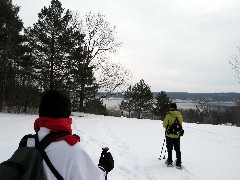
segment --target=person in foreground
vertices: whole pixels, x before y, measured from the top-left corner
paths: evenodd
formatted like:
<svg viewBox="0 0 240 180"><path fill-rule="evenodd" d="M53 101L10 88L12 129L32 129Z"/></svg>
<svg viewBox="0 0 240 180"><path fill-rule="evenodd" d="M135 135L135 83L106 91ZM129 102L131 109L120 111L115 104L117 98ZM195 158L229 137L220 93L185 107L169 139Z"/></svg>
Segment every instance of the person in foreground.
<svg viewBox="0 0 240 180"><path fill-rule="evenodd" d="M98 167L83 148L80 142L80 137L78 136L72 135L72 128L71 130L72 119L70 118L71 110L71 104L70 100L67 96L60 92L55 90L48 90L42 97L40 102L39 111L39 118L35 119L34 128L40 141L48 134L51 132L65 131L69 133L69 134L58 139L53 142L45 149L46 153L52 164L64 180L104 180L107 173L111 171L114 167L114 161L112 156L110 152L106 152L105 156L101 156L99 162ZM43 163L44 174L47 180L53 180L57 178L55 176L48 166L44 160ZM35 139L28 139L27 144L28 147L35 147Z"/></svg>
<svg viewBox="0 0 240 180"><path fill-rule="evenodd" d="M176 162L175 160L176 166L177 168L181 169L181 160L180 141L180 136L176 134L172 134L170 133L168 134L169 130L168 132L169 129L175 121L177 119L182 126L183 119L182 115L178 109L176 103L170 103L169 107L170 109L170 111L169 111L164 119L163 123L163 127L167 130L165 132L166 140L166 144L168 152L168 157L166 162L165 162L167 166L171 167L172 165L172 153L173 147L176 152Z"/></svg>

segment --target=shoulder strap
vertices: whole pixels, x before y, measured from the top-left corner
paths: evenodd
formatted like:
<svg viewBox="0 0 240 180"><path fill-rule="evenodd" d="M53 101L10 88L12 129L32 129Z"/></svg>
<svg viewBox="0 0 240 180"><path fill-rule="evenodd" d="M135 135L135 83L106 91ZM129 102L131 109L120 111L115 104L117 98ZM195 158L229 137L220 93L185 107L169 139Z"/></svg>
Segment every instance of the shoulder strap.
<svg viewBox="0 0 240 180"><path fill-rule="evenodd" d="M176 117L175 120L176 121L179 123L178 117Z"/></svg>
<svg viewBox="0 0 240 180"><path fill-rule="evenodd" d="M42 157L45 161L49 168L58 180L64 180L63 178L56 169L51 162L47 155L45 151L45 149L50 143L59 138L65 136L69 134L70 133L63 131L59 131L61 132L51 132L48 134L39 142L38 136L36 134L36 138L35 140L36 144L36 148L40 151Z"/></svg>
<svg viewBox="0 0 240 180"><path fill-rule="evenodd" d="M50 143L59 138L64 136L69 135L69 133L65 131L61 131L57 132L51 132L48 134L39 142L38 136L36 136L36 148L38 149L42 149L44 150Z"/></svg>
<svg viewBox="0 0 240 180"><path fill-rule="evenodd" d="M25 135L21 140L19 144L19 147L27 147L27 142L29 138L34 138L35 140L35 135L31 134L27 134L29 135Z"/></svg>
<svg viewBox="0 0 240 180"><path fill-rule="evenodd" d="M182 126L177 116L175 120L176 121Z"/></svg>
<svg viewBox="0 0 240 180"><path fill-rule="evenodd" d="M174 122L171 126L177 121L180 125L180 123L178 117L173 116L170 112L169 114L173 117L175 117L175 121ZM169 121L168 120L168 122L169 122Z"/></svg>

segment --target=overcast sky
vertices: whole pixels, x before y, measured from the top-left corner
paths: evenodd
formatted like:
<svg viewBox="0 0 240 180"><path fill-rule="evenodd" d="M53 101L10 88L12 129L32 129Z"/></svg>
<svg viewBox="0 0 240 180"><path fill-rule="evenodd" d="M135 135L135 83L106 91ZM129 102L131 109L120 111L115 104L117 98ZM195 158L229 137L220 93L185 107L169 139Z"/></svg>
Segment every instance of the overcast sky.
<svg viewBox="0 0 240 180"><path fill-rule="evenodd" d="M131 84L137 83L142 79L150 86L152 91L181 92L240 92L240 85L237 78L235 78L229 61L232 55L237 53L237 47L240 46L240 0L60 0L64 8L79 12L84 15L87 12L91 11L95 13L99 12L105 15L108 21L117 28L117 39L123 43L117 54L111 56L112 61L121 63L133 73ZM37 15L44 6L49 7L51 0L13 0L13 4L21 5L20 17L24 23L24 27L32 26L38 19Z"/></svg>

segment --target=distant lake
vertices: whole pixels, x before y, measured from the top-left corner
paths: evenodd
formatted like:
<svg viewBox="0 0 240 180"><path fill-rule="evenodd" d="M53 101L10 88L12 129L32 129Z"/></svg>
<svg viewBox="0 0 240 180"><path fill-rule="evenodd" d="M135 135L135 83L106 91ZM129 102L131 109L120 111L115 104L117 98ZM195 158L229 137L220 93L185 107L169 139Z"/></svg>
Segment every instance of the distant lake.
<svg viewBox="0 0 240 180"><path fill-rule="evenodd" d="M121 98L106 98L108 99L103 98L103 104L106 105L107 108L119 109L119 106L122 100ZM197 102L193 101L189 101L188 101L177 100L173 102L176 102L179 109L196 109L196 106ZM233 102L210 102L209 104L213 106L235 106L237 105Z"/></svg>

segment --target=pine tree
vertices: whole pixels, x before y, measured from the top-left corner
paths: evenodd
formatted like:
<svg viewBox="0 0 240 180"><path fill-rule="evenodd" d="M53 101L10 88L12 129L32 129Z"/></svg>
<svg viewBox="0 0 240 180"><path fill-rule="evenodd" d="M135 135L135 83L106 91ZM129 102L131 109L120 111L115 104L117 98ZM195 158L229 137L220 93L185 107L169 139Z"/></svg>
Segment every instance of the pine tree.
<svg viewBox="0 0 240 180"><path fill-rule="evenodd" d="M23 55L21 57L18 62L18 68L19 66L18 75L18 80L20 85L18 94L19 96L19 101L21 101L21 107L23 107L23 112L26 113L28 108L28 110L33 110L38 107L40 98L41 97L41 93L40 93L37 85L33 75L34 73L34 71L33 66L34 66L31 55L31 48L30 50L28 46L23 45L21 49Z"/></svg>
<svg viewBox="0 0 240 180"><path fill-rule="evenodd" d="M144 112L150 112L152 109L153 99L153 95L150 88L151 87L146 84L142 78L139 83L135 84L132 90L132 97L135 105L134 109L138 114L138 118L141 118L141 113Z"/></svg>
<svg viewBox="0 0 240 180"><path fill-rule="evenodd" d="M68 82L71 80L69 76L69 64L71 64L70 59L71 50L73 49L74 45L75 31L74 33L75 24L72 23L72 16L70 11L68 9L65 13L61 3L57 0L52 0L51 4L48 8L44 7L38 15L38 22L33 25L33 28L30 27L25 30L25 34L28 40L28 45L32 50L31 54L34 61L35 67L35 77L37 81L39 86L43 89L67 89Z"/></svg>
<svg viewBox="0 0 240 180"><path fill-rule="evenodd" d="M133 111L137 112L139 120L141 117L141 113L145 112L149 113L152 109L153 100L153 96L150 87L146 84L145 83L143 79L138 83L136 84L132 87L131 86L125 91L124 96L125 97L120 106L120 109L127 111L129 113L129 117L130 117L130 113Z"/></svg>
<svg viewBox="0 0 240 180"><path fill-rule="evenodd" d="M107 115L107 109L103 104L103 103L100 99L94 98L92 99L90 99L86 100L85 107L85 111L86 113L90 113L100 115Z"/></svg>
<svg viewBox="0 0 240 180"><path fill-rule="evenodd" d="M167 95L164 91L162 91L157 95L156 100L154 111L154 114L161 117L162 121L163 120L169 110L169 105L171 102L171 101Z"/></svg>
<svg viewBox="0 0 240 180"><path fill-rule="evenodd" d="M78 109L80 112L84 112L84 102L85 100L90 98L90 99L95 97L95 95L98 89L98 85L95 80L93 71L93 67L86 63L84 58L81 58L85 55L83 54L78 54L82 51L75 51L74 56L73 55L74 62L70 71L73 77L73 83L72 87L74 88L73 91L75 92L75 96L74 101L73 99L75 105L78 104Z"/></svg>
<svg viewBox="0 0 240 180"><path fill-rule="evenodd" d="M129 118L131 117L131 113L134 109L134 102L132 96L132 86L130 85L128 89L124 92L124 101L123 99L120 105L120 109L124 111L127 111L128 112L128 116Z"/></svg>
<svg viewBox="0 0 240 180"><path fill-rule="evenodd" d="M20 54L19 48L21 48L22 38L20 34L23 28L23 24L18 15L19 7L9 4L7 0L0 0L0 65L1 63L0 70L0 112L4 105L10 105L8 104L14 105L16 98L15 99L17 80L16 75L18 67L17 62L19 58Z"/></svg>

